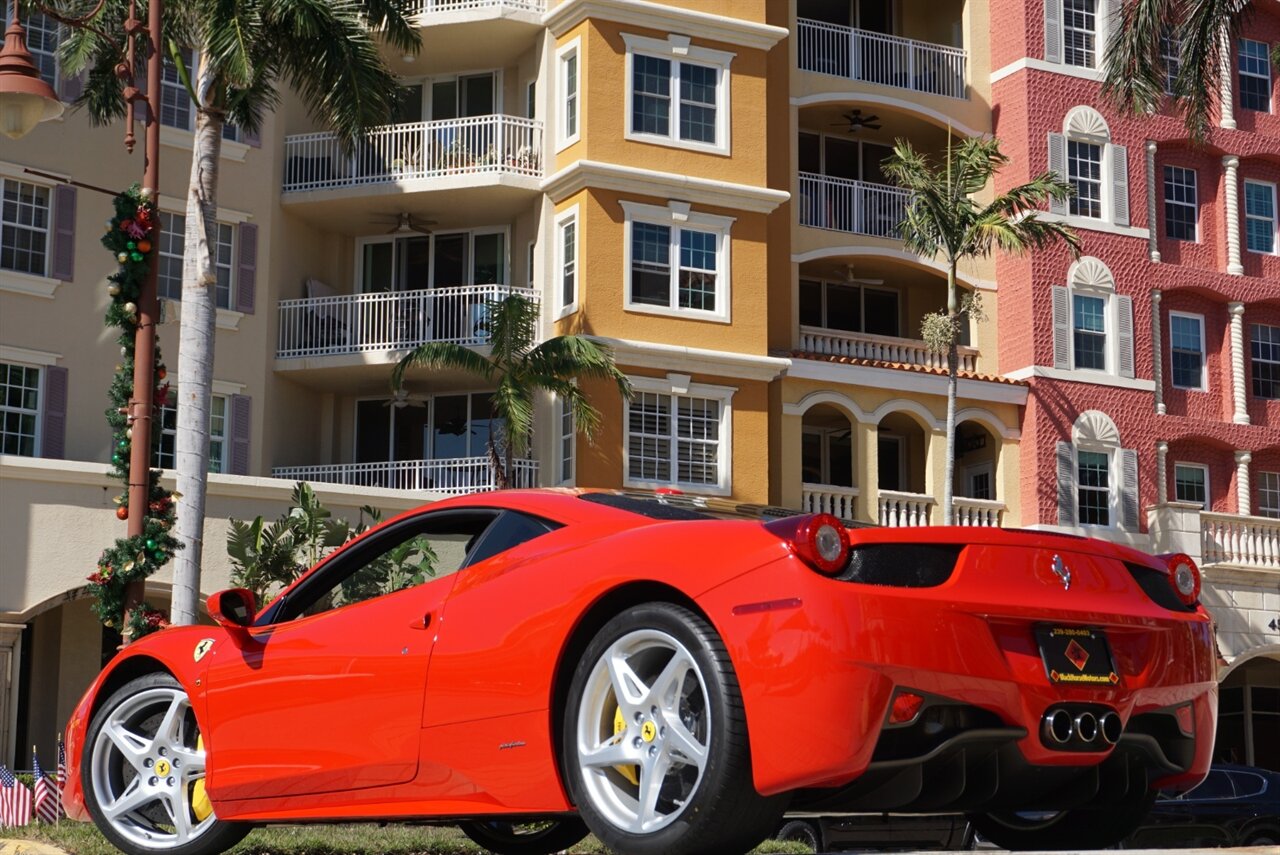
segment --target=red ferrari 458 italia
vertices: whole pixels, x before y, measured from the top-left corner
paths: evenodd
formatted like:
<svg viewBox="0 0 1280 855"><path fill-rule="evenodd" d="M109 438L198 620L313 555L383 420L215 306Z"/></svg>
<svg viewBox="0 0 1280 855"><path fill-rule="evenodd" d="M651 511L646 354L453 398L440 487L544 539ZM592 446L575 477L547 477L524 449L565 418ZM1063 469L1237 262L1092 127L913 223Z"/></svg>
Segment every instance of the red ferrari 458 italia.
<svg viewBox="0 0 1280 855"><path fill-rule="evenodd" d="M1007 848L1088 848L1113 844L1135 829L1157 792L1191 789L1209 770L1217 704L1211 621L1198 603L1199 571L1187 556L1153 557L1115 544L1046 533L989 528L852 528L833 517L673 496L549 489L487 493L441 501L389 520L326 557L259 612L247 590L223 591L208 600L215 625L166 629L122 650L91 686L66 728L70 773L64 797L71 816L92 821L125 852L199 855L221 851L261 824L380 820L454 824L495 853L548 853L572 846L590 830L616 853L662 854L744 852L777 828L783 811L828 815L843 812L966 812L984 837Z"/></svg>

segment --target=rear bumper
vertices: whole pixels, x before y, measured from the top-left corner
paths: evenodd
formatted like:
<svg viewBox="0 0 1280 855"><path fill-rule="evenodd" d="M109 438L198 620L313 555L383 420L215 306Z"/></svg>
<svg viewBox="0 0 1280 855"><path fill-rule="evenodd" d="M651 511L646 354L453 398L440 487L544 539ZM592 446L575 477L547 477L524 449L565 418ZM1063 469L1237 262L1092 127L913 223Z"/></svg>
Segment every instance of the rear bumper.
<svg viewBox="0 0 1280 855"><path fill-rule="evenodd" d="M1073 801L1107 797L1141 773L1143 784L1177 791L1190 788L1208 772L1216 719L1217 689L1210 624L1205 614L1172 614L1149 602L1139 590L1083 591L1070 598L1013 583L986 584L978 573L958 574L940 587L908 589L838 582L819 576L791 558L760 568L699 598L724 638L737 671L746 708L756 788L764 794L815 788L827 797L841 792L841 810L956 810L1039 793L1037 807L1052 797ZM1038 623L1089 626L1105 630L1120 682L1102 687L1049 684L1033 631ZM885 727L893 694L898 687L940 697L978 714L945 748L938 739L886 760ZM1101 705L1119 714L1127 735L1115 747L1066 751L1043 744L1039 725L1047 709L1063 702ZM1160 734L1138 738L1146 716L1191 703L1194 732L1175 746Z"/></svg>

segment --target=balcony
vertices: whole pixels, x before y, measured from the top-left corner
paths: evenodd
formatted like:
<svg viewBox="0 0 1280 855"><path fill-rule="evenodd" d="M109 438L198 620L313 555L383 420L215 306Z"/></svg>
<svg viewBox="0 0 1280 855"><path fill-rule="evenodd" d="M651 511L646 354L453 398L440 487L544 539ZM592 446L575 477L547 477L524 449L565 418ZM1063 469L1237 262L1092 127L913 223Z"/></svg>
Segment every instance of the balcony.
<svg viewBox="0 0 1280 855"><path fill-rule="evenodd" d="M1244 568L1280 571L1280 519L1208 512L1200 512L1201 563L1205 565L1229 565Z"/></svg>
<svg viewBox="0 0 1280 855"><path fill-rule="evenodd" d="M803 326L800 329L800 351L825 355L834 355L866 360L920 366L942 370L946 369L946 357L929 349L922 340L918 340ZM960 371L977 372L978 349L963 346L958 348L958 367Z"/></svg>
<svg viewBox="0 0 1280 855"><path fill-rule="evenodd" d="M910 195L908 191L892 186L811 173L801 172L799 176L799 225L821 229L897 240L901 240L900 225L903 220Z"/></svg>
<svg viewBox="0 0 1280 855"><path fill-rule="evenodd" d="M272 477L297 481L341 484L362 487L372 487L447 495L460 495L497 489L493 470L486 456L461 458L414 460L285 467L272 468ZM510 480L512 487L525 488L538 486L538 462L532 459L516 458Z"/></svg>
<svg viewBox="0 0 1280 855"><path fill-rule="evenodd" d="M367 132L351 150L345 150L335 133L326 132L292 135L285 138L285 171L283 192L290 193L383 185L408 185L405 190L452 189L458 183L442 180L456 176L498 179L509 176L537 179L542 177L542 122L525 118L502 114L384 126ZM537 190L536 180L529 187Z"/></svg>
<svg viewBox="0 0 1280 855"><path fill-rule="evenodd" d="M962 49L801 18L797 22L799 68L805 71L956 99L966 99L967 53Z"/></svg>
<svg viewBox="0 0 1280 855"><path fill-rule="evenodd" d="M807 513L826 513L845 520L856 520L856 499L859 494L859 488L809 483L803 483L802 488L802 509Z"/></svg>
<svg viewBox="0 0 1280 855"><path fill-rule="evenodd" d="M494 11L501 12L526 12L540 15L545 9L545 0L411 0L406 9L407 14L413 16L425 16L458 13L469 13Z"/></svg>
<svg viewBox="0 0 1280 855"><path fill-rule="evenodd" d="M406 291L369 293L282 300L279 304L279 331L276 356L283 359L393 351L410 348L426 342L445 342L469 345L485 345L488 340L489 303L514 294L538 301L541 296L533 289L494 284L487 284Z"/></svg>
<svg viewBox="0 0 1280 855"><path fill-rule="evenodd" d="M878 495L879 525L890 527L921 527L935 524L931 519L936 500L933 496L922 494L884 490L880 490ZM1000 527L1006 507L1003 502L955 496L953 500L954 526Z"/></svg>

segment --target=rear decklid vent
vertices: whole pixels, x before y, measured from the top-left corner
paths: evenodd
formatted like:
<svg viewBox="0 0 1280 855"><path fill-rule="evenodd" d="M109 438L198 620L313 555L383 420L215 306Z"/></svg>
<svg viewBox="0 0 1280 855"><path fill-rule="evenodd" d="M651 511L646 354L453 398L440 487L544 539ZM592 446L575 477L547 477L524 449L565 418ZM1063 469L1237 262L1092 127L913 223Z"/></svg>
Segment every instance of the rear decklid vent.
<svg viewBox="0 0 1280 855"><path fill-rule="evenodd" d="M1134 579L1153 602L1170 611L1188 613L1197 612L1195 603L1189 605L1181 600L1170 585L1169 572L1130 562L1125 562L1126 567Z"/></svg>
<svg viewBox="0 0 1280 855"><path fill-rule="evenodd" d="M849 562L845 570L836 577L840 580L865 584L918 588L939 586L947 581L953 573L964 544L873 543L857 545L851 548Z"/></svg>

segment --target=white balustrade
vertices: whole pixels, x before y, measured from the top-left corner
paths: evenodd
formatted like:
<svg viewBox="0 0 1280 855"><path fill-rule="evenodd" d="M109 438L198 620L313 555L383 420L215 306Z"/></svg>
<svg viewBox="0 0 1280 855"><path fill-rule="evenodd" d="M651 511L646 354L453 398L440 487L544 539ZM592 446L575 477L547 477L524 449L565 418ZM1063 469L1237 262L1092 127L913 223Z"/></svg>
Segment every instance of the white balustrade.
<svg viewBox="0 0 1280 855"><path fill-rule="evenodd" d="M1202 565L1224 564L1267 569L1280 569L1280 519L1207 512L1201 512Z"/></svg>
<svg viewBox="0 0 1280 855"><path fill-rule="evenodd" d="M540 13L545 10L545 2L541 0L411 0L406 11L407 15L429 15L437 13L475 11L495 8L499 9Z"/></svg>
<svg viewBox="0 0 1280 855"><path fill-rule="evenodd" d="M448 495L458 495L496 489L496 479L487 456L463 458L415 460L285 467L277 467L272 470L273 477L297 481L341 484L362 487L373 487ZM514 460L509 486L517 488L536 487L538 479L538 461L530 459L519 458Z"/></svg>
<svg viewBox="0 0 1280 855"><path fill-rule="evenodd" d="M953 497L953 525L962 526L1000 527L1002 520L1002 516L1007 507L1000 501L975 499L964 497Z"/></svg>
<svg viewBox="0 0 1280 855"><path fill-rule="evenodd" d="M909 339L811 327L800 327L800 350L811 353L826 355L834 355L866 360L923 366L934 369L946 370L946 355L931 351L922 340ZM976 372L979 353L976 348L958 347L958 370Z"/></svg>
<svg viewBox="0 0 1280 855"><path fill-rule="evenodd" d="M542 122L502 114L383 126L367 131L347 150L335 133L327 132L292 135L285 137L284 191L306 191L476 173L501 173L542 177Z"/></svg>
<svg viewBox="0 0 1280 855"><path fill-rule="evenodd" d="M494 284L391 292L381 292L282 300L279 305L279 329L277 357L286 358L397 350L432 341L474 345L486 344L489 333L490 304L513 293L538 302L539 294L533 289Z"/></svg>
<svg viewBox="0 0 1280 855"><path fill-rule="evenodd" d="M800 172L799 177L800 225L829 230L900 240L900 225L903 220L910 195L908 191L893 186L810 173Z"/></svg>
<svg viewBox="0 0 1280 855"><path fill-rule="evenodd" d="M932 496L912 493L884 490L880 490L878 497L879 514L878 519L880 525L890 527L917 527L930 525L930 512L936 501Z"/></svg>
<svg viewBox="0 0 1280 855"><path fill-rule="evenodd" d="M812 20L798 19L797 24L799 69L843 78L961 99L967 98L966 79L967 54L964 49L925 42Z"/></svg>
<svg viewBox="0 0 1280 855"><path fill-rule="evenodd" d="M809 483L803 483L802 488L802 510L808 513L827 513L844 520L855 520L855 503L859 492L858 488Z"/></svg>

